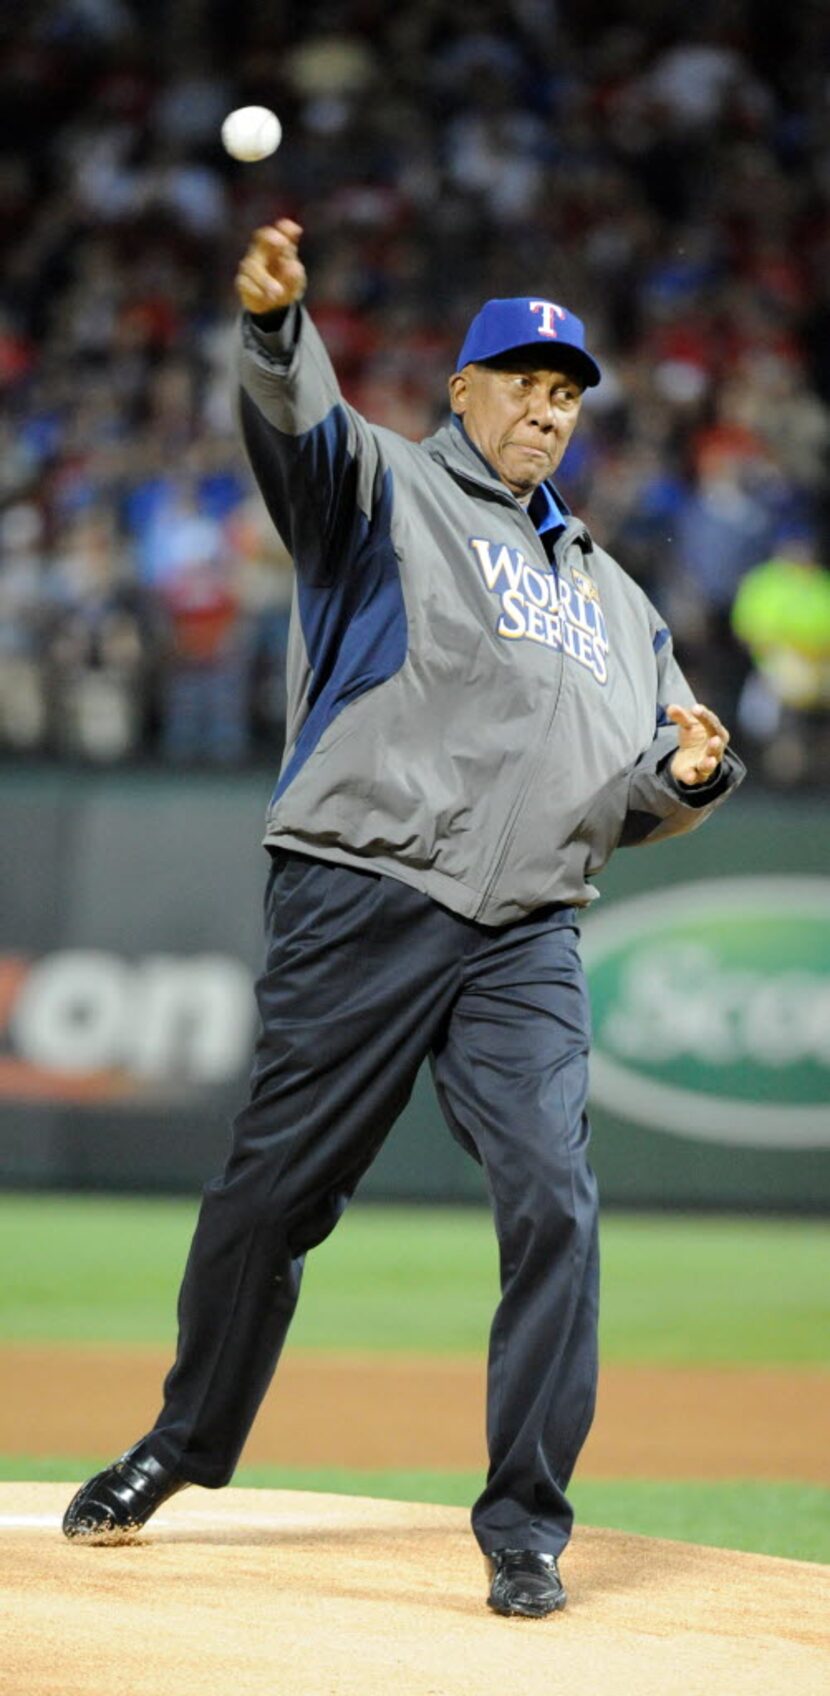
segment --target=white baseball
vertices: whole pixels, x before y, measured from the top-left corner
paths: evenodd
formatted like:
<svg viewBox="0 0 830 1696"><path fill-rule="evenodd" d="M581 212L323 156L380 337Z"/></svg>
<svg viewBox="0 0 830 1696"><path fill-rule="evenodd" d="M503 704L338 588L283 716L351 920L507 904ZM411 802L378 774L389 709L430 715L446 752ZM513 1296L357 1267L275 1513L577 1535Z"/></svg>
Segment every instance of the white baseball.
<svg viewBox="0 0 830 1696"><path fill-rule="evenodd" d="M267 157L275 152L281 142L282 128L280 121L274 112L261 106L249 106L234 110L224 119L221 129L221 138L226 151L235 159L245 162L255 162Z"/></svg>

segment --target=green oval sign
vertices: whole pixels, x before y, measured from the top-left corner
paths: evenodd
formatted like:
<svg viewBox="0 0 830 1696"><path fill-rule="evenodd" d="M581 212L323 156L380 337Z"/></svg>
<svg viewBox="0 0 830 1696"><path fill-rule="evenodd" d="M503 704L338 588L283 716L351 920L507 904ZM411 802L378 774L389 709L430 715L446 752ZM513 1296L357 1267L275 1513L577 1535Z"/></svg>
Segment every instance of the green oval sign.
<svg viewBox="0 0 830 1696"><path fill-rule="evenodd" d="M592 912L585 925L583 954L590 984L595 1032L591 1074L593 1099L601 1106L656 1129L708 1140L781 1148L830 1147L830 879L818 877L746 877L688 883L617 903L608 913Z"/></svg>

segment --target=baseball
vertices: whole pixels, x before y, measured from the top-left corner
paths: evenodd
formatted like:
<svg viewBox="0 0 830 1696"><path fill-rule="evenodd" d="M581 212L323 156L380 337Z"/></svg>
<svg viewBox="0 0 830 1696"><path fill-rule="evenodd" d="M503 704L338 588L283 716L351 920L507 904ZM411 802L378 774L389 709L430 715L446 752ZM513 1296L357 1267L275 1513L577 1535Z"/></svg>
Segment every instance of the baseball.
<svg viewBox="0 0 830 1696"><path fill-rule="evenodd" d="M221 138L226 151L235 159L245 162L259 161L274 153L280 144L282 129L280 121L274 112L261 106L249 106L234 110L224 119L221 129Z"/></svg>

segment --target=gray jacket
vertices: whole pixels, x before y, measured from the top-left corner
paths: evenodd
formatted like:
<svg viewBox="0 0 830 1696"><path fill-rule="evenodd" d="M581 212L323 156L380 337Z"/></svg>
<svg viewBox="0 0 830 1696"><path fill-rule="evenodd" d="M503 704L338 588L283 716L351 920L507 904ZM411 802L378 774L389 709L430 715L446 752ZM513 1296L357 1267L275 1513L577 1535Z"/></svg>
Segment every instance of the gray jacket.
<svg viewBox="0 0 830 1696"><path fill-rule="evenodd" d="M295 561L295 596L289 645L287 746L268 814L266 842L398 878L465 917L500 926L552 901L587 905L597 894L591 883L617 846L667 837L695 828L741 779L744 767L729 751L717 776L702 792L679 790L666 768L678 738L663 708L694 699L672 655L670 632L641 590L566 511L551 563L533 521L455 424L418 445L368 422L344 401L323 343L304 309L293 307L275 329L241 319L240 418L247 451L272 519Z"/></svg>

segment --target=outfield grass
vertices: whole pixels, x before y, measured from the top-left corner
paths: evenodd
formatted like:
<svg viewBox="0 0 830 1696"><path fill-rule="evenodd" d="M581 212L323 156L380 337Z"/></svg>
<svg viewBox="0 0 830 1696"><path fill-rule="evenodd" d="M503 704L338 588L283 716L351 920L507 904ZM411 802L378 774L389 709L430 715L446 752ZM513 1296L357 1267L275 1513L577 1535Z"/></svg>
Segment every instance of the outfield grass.
<svg viewBox="0 0 830 1696"><path fill-rule="evenodd" d="M605 1361L767 1364L827 1364L829 1230L815 1221L611 1214L603 1225L602 1351ZM175 1298L197 1209L192 1202L96 1197L0 1196L0 1338L170 1344L173 1336ZM312 1255L291 1342L299 1348L478 1354L484 1349L497 1291L497 1260L490 1218L479 1210L354 1207L330 1240Z"/></svg>
<svg viewBox="0 0 830 1696"><path fill-rule="evenodd" d="M578 1523L634 1533L830 1564L830 1492L819 1487L792 1483L762 1483L755 1480L711 1483L624 1480L575 1482L570 1492ZM338 1468L315 1469L242 1466L234 1477L234 1485L441 1503L470 1508L484 1482L478 1473L418 1470L356 1471ZM83 1458L0 1458L0 1480L79 1481L100 1467L101 1456Z"/></svg>
<svg viewBox="0 0 830 1696"><path fill-rule="evenodd" d="M602 1349L606 1361L690 1364L826 1365L828 1229L815 1221L612 1214L604 1221ZM8 1195L0 1198L0 1339L173 1345L176 1294L196 1213L195 1203L121 1198ZM497 1290L496 1250L489 1218L483 1211L355 1207L311 1260L291 1342L306 1349L483 1353ZM830 1561L830 1491L796 1483L577 1481L572 1492L578 1518L587 1524L811 1560ZM482 1485L479 1475L447 1472L358 1472L242 1467L235 1483L436 1501L469 1506ZM81 1479L109 1456L0 1459L0 1478Z"/></svg>

